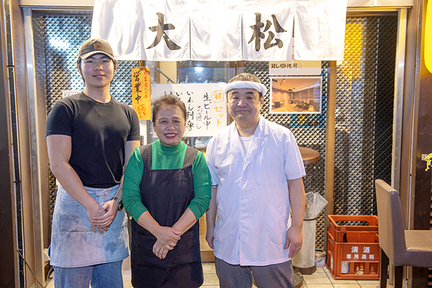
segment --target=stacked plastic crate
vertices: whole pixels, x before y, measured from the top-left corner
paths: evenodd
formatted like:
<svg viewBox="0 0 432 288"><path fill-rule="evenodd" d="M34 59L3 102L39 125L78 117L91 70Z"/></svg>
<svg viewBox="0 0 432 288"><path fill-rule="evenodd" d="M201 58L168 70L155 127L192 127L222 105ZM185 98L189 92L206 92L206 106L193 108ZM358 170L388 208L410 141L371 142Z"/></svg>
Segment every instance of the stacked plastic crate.
<svg viewBox="0 0 432 288"><path fill-rule="evenodd" d="M335 279L379 279L379 262L380 253L378 233L378 220L377 216L371 215L329 215L328 238L328 247L327 266ZM362 224L364 225L349 225L350 223ZM341 225L343 223L348 225Z"/></svg>

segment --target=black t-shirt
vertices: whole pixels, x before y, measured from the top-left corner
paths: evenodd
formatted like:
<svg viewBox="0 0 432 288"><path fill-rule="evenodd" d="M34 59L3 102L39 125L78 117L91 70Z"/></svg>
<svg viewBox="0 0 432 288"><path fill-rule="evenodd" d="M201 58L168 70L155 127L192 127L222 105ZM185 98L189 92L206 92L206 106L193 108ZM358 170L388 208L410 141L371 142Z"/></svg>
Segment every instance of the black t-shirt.
<svg viewBox="0 0 432 288"><path fill-rule="evenodd" d="M46 136L53 135L64 135L71 136L72 140L72 149L69 163L76 172L85 186L99 188L107 188L119 184L122 175L124 162L125 146L126 142L140 139L140 132L138 116L134 110L126 104L118 102L114 99L107 103L101 103L96 101L82 93L80 93L57 101L48 116Z"/></svg>

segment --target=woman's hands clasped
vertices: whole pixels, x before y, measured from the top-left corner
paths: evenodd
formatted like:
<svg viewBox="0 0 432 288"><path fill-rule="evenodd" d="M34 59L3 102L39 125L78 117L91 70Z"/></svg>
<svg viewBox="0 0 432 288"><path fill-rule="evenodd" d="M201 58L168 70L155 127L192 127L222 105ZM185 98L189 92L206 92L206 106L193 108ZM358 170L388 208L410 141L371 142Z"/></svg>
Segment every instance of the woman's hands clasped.
<svg viewBox="0 0 432 288"><path fill-rule="evenodd" d="M170 227L160 227L155 235L157 239L153 247L153 253L160 259L164 259L169 251L173 249L176 245L180 238L181 231L179 231Z"/></svg>

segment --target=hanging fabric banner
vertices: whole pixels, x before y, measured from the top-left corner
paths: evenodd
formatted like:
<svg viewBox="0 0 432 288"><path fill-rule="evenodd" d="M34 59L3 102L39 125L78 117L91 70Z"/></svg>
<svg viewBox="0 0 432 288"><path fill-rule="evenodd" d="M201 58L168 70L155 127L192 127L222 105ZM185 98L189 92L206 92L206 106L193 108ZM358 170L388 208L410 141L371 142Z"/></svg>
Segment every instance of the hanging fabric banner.
<svg viewBox="0 0 432 288"><path fill-rule="evenodd" d="M185 61L190 59L189 34L189 14L190 6L184 1L179 0L177 1L169 0L159 1L141 1L142 5L140 8L142 8L141 20L144 24L144 38L145 48L142 53L146 59L153 61ZM147 5L147 2L151 2L153 5Z"/></svg>
<svg viewBox="0 0 432 288"><path fill-rule="evenodd" d="M110 43L113 49L114 55L117 60L143 60L145 56L143 53L145 50L143 39L141 36L144 32L144 26L141 20L141 10L138 4L141 1L131 0L95 0L94 5L94 10L93 15L91 37L104 39Z"/></svg>
<svg viewBox="0 0 432 288"><path fill-rule="evenodd" d="M150 68L141 67L139 68L132 68L132 107L137 113L140 120L151 120L151 93L150 82L151 84L150 75Z"/></svg>
<svg viewBox="0 0 432 288"><path fill-rule="evenodd" d="M230 9L225 5L221 5L217 3L212 4L201 4L198 9L190 14L191 30L191 60L202 61L228 61L226 60L235 61L242 60L242 52L241 33L242 29L241 22L241 14L238 10ZM211 13L207 13L210 8Z"/></svg>
<svg viewBox="0 0 432 288"><path fill-rule="evenodd" d="M280 61L287 60L292 58L292 42L293 20L292 7L284 8L276 6L263 7L258 10L243 13L243 56L244 60L253 61Z"/></svg>
<svg viewBox="0 0 432 288"><path fill-rule="evenodd" d="M294 59L299 60L342 60L344 53L344 44L347 0L296 0L297 4L295 8Z"/></svg>
<svg viewBox="0 0 432 288"><path fill-rule="evenodd" d="M223 0L161 0L157 1L143 0L95 0L94 5L92 29L92 37L103 38L112 45L115 57L119 60L174 61L194 60L199 61L273 61L300 60L338 60L343 58L346 11L347 0L269 0L265 1L251 0L239 0L235 1Z"/></svg>
<svg viewBox="0 0 432 288"><path fill-rule="evenodd" d="M141 0L95 0L91 35L93 37L105 39L111 44L116 59L121 60L175 61L190 60L189 33L189 17L188 12L191 8L185 1L165 0L153 1Z"/></svg>

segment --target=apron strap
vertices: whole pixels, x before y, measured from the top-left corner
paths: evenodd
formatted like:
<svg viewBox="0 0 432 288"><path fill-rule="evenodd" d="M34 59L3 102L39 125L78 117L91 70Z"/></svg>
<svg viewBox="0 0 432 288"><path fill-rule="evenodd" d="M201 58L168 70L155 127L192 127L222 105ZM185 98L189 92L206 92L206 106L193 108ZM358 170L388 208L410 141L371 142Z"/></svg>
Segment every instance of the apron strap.
<svg viewBox="0 0 432 288"><path fill-rule="evenodd" d="M198 153L198 150L195 149L188 146L187 147L186 152L184 160L183 168L185 168L189 166L192 166Z"/></svg>
<svg viewBox="0 0 432 288"><path fill-rule="evenodd" d="M146 144L148 145L140 146L140 153L143 160L144 167L144 171L146 169L151 169L152 165L152 144Z"/></svg>
<svg viewBox="0 0 432 288"><path fill-rule="evenodd" d="M152 165L152 144L146 144L148 145L140 146L140 153L142 157L144 166L144 169L151 169ZM183 165L183 169L189 166L192 166L199 151L195 149L188 146L187 147Z"/></svg>

